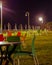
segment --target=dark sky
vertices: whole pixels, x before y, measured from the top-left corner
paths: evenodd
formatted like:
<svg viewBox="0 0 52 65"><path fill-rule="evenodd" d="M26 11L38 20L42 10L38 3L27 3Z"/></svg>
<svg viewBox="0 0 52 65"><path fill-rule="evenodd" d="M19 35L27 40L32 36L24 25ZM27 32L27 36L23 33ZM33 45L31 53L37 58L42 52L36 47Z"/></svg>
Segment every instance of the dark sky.
<svg viewBox="0 0 52 65"><path fill-rule="evenodd" d="M6 24L7 22L7 21L11 23L12 25L12 23L16 23L21 24L22 22L23 26L25 24L27 24L27 17L25 17L25 12L28 11L29 11L30 15L30 24L33 24L31 25L35 24L37 18L35 17L39 16L43 16L44 20L45 23L45 21L48 22L52 21L52 0L2 0L4 4L3 5L3 9L4 11L2 12L6 14L3 14L3 17ZM6 10L8 9L10 9L11 10ZM6 9L6 8L7 8L7 9Z"/></svg>

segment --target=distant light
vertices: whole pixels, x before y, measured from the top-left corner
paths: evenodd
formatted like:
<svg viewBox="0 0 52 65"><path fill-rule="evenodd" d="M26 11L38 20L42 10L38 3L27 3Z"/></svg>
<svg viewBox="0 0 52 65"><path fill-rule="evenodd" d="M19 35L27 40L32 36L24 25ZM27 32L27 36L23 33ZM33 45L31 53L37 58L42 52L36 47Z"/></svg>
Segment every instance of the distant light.
<svg viewBox="0 0 52 65"><path fill-rule="evenodd" d="M41 17L39 17L39 21L42 21L44 19Z"/></svg>
<svg viewBox="0 0 52 65"><path fill-rule="evenodd" d="M43 23L43 18L41 17L40 16L38 20L42 23Z"/></svg>

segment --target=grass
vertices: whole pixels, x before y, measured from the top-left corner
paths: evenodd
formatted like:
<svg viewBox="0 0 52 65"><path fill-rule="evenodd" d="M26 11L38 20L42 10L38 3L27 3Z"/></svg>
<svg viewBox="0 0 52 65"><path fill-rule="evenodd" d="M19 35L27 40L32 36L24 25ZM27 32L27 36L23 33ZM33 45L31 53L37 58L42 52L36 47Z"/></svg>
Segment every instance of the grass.
<svg viewBox="0 0 52 65"><path fill-rule="evenodd" d="M52 59L52 43L47 43L41 44L41 43L37 45L36 43L36 51L39 61L40 65L52 65L52 61L51 63ZM42 42L43 42L43 41L42 40Z"/></svg>
<svg viewBox="0 0 52 65"><path fill-rule="evenodd" d="M33 31L33 32L32 34L32 31L28 32L27 31L27 35L26 39L29 39L25 41L25 45L23 45L27 48L24 50L28 50L31 51L31 45L30 47L31 43L33 34L34 34L36 35L36 38L34 44L35 42L35 48L37 57L40 65L52 65L52 31L46 31L48 32L41 31L39 35L39 33L36 32L38 31ZM32 57L28 56L20 56L20 65L34 65L34 63ZM16 65L17 65L17 61L18 55L15 59ZM37 33L38 34L36 34L36 33Z"/></svg>

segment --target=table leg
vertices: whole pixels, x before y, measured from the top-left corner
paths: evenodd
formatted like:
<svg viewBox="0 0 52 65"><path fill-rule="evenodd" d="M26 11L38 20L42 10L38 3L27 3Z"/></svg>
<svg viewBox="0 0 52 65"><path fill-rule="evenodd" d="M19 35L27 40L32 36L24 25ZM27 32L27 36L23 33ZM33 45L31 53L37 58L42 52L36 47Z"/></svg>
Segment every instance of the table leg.
<svg viewBox="0 0 52 65"><path fill-rule="evenodd" d="M2 60L3 62L2 55L2 50L0 45L0 65L2 65Z"/></svg>
<svg viewBox="0 0 52 65"><path fill-rule="evenodd" d="M0 59L0 65L2 65L2 59Z"/></svg>
<svg viewBox="0 0 52 65"><path fill-rule="evenodd" d="M7 57L5 65L9 65L8 64L10 61L12 65L14 65L13 62L12 58L11 57L12 53L15 51L16 45L9 51L9 46L7 46L6 53Z"/></svg>

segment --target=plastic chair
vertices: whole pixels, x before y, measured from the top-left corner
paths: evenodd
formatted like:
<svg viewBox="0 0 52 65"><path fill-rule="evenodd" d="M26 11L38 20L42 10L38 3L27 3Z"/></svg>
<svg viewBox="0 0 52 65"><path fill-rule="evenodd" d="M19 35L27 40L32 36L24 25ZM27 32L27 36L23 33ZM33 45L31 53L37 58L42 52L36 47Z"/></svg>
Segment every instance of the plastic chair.
<svg viewBox="0 0 52 65"><path fill-rule="evenodd" d="M35 53L35 47L34 43L35 39L35 34L32 40L32 43L31 48L32 46L32 51L31 52L29 51L25 51L21 50L21 47L16 47L16 48L14 52L14 57L18 56L19 57L21 55L28 55L32 57L33 57L34 61L34 63L35 65L39 65L39 63L37 57ZM20 65L19 58L18 59L18 65ZM18 49L19 49L19 50L18 51Z"/></svg>

